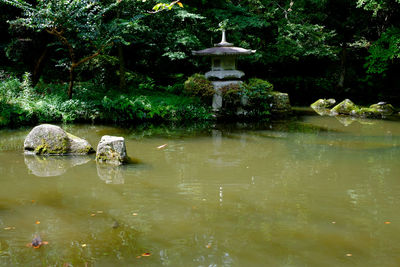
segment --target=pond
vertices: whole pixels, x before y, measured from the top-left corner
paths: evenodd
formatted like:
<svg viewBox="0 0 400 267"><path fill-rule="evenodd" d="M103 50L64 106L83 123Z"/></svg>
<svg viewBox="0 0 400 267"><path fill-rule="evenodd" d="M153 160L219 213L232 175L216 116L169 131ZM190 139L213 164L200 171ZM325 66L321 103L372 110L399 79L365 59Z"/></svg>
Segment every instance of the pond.
<svg viewBox="0 0 400 267"><path fill-rule="evenodd" d="M112 126L79 125L63 126L68 132L86 139L95 147L104 134L126 137L128 154L137 160L137 164L115 167L95 164L94 156L80 157L44 157L24 156L22 152L23 140L30 129L0 130L0 266L400 266L400 122L379 120L355 121L307 115L294 120L253 125L247 124L183 128L143 126L126 129ZM26 246L37 235L49 243L37 249Z"/></svg>

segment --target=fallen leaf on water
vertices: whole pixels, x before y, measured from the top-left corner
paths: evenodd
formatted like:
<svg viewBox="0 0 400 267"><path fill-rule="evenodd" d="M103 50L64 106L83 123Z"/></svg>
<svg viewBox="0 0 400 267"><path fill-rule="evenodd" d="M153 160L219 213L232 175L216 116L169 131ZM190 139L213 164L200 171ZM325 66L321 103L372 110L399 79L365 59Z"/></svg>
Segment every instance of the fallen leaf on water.
<svg viewBox="0 0 400 267"><path fill-rule="evenodd" d="M351 257L353 255L349 253L347 254L346 255L346 256Z"/></svg>
<svg viewBox="0 0 400 267"><path fill-rule="evenodd" d="M11 230L15 229L15 227L5 227L4 230Z"/></svg>
<svg viewBox="0 0 400 267"><path fill-rule="evenodd" d="M139 214L137 213L132 213L133 216L137 216Z"/></svg>
<svg viewBox="0 0 400 267"><path fill-rule="evenodd" d="M35 223L36 224L40 224L40 221L37 220Z"/></svg>
<svg viewBox="0 0 400 267"><path fill-rule="evenodd" d="M82 244L81 247L86 247L88 245L86 244Z"/></svg>
<svg viewBox="0 0 400 267"><path fill-rule="evenodd" d="M93 213L89 215L93 217L97 215Z"/></svg>
<svg viewBox="0 0 400 267"><path fill-rule="evenodd" d="M386 221L385 224L391 224L391 222L390 221Z"/></svg>
<svg viewBox="0 0 400 267"><path fill-rule="evenodd" d="M97 211L98 214L102 214L104 212L102 211Z"/></svg>
<svg viewBox="0 0 400 267"><path fill-rule="evenodd" d="M151 255L151 253L142 253L142 255L140 256L146 257Z"/></svg>
<svg viewBox="0 0 400 267"><path fill-rule="evenodd" d="M161 149L166 147L167 145L168 144L164 144L159 146L158 145L157 149Z"/></svg>
<svg viewBox="0 0 400 267"><path fill-rule="evenodd" d="M138 257L138 259L142 257L140 256L136 256L137 259Z"/></svg>
<svg viewBox="0 0 400 267"><path fill-rule="evenodd" d="M209 243L206 245L206 249L207 247L208 249L212 247L210 246L213 244Z"/></svg>
<svg viewBox="0 0 400 267"><path fill-rule="evenodd" d="M31 200L32 203L35 203L35 200Z"/></svg>
<svg viewBox="0 0 400 267"><path fill-rule="evenodd" d="M332 221L332 224L336 224L336 222L334 221Z"/></svg>

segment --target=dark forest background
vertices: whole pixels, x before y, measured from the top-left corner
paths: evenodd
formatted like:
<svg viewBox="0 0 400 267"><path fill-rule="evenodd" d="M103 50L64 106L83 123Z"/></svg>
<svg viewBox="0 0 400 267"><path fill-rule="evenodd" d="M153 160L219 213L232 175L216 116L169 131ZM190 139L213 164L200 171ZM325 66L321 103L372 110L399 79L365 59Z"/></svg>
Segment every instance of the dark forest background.
<svg viewBox="0 0 400 267"><path fill-rule="evenodd" d="M10 72L20 77L26 72L31 73L32 83L60 84L70 82L72 72L74 81L90 82L95 86L113 87L124 92L130 90L163 87L173 93L179 93L179 86L193 73L204 73L210 69L209 59L192 56L191 51L207 48L220 41L222 28L227 29L227 40L238 46L257 50L256 54L239 58L239 68L245 72L247 78L257 77L272 82L276 90L289 93L293 105L308 105L319 98L335 98L340 101L347 97L360 104L369 104L384 100L396 105L400 103L399 83L400 65L400 4L398 0L279 0L275 1L259 0L193 0L159 3L148 1L125 0L119 1L15 1L1 0L0 5L0 68L3 76ZM71 58L70 48L74 49L75 59Z"/></svg>

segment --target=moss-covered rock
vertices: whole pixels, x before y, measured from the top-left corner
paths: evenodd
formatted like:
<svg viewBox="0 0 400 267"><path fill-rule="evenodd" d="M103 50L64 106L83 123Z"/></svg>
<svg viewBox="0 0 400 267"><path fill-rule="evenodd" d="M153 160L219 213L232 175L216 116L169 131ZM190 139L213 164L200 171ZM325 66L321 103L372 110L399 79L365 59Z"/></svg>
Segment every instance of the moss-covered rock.
<svg viewBox="0 0 400 267"><path fill-rule="evenodd" d="M98 145L97 150L96 157L96 161L102 163L107 163L115 165L121 165L125 163L128 163L129 159L126 150L125 141L123 137L110 136L106 135L101 138L101 140Z"/></svg>
<svg viewBox="0 0 400 267"><path fill-rule="evenodd" d="M346 115L350 115L359 109L357 105L354 104L351 100L347 99L344 100L331 109L331 114L334 115L340 115L338 114Z"/></svg>
<svg viewBox="0 0 400 267"><path fill-rule="evenodd" d="M380 113L380 115L384 116L388 116L392 115L395 111L394 107L390 104L383 102L379 102L379 103L371 105L369 108L372 109L376 110L375 111Z"/></svg>
<svg viewBox="0 0 400 267"><path fill-rule="evenodd" d="M271 94L271 113L274 114L285 114L290 113L292 109L291 108L289 97L290 96L286 93L284 93L276 91L272 91Z"/></svg>
<svg viewBox="0 0 400 267"><path fill-rule="evenodd" d="M66 132L58 126L47 124L43 124L33 128L30 132L25 139L24 144L24 150L26 154L47 155L62 155L71 154L75 155L80 154L86 154L93 153L94 151L91 145L85 140L78 137L72 135Z"/></svg>
<svg viewBox="0 0 400 267"><path fill-rule="evenodd" d="M336 100L332 98L330 99L320 99L311 104L311 108L316 109L327 109L332 107L336 102Z"/></svg>

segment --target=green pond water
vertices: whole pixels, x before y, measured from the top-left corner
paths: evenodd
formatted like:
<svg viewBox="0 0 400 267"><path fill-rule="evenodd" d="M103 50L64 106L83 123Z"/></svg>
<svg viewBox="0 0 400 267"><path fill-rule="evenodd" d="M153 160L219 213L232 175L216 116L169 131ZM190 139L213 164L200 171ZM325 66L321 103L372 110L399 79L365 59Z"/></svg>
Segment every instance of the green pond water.
<svg viewBox="0 0 400 267"><path fill-rule="evenodd" d="M86 157L44 157L24 156L22 150L24 138L30 129L0 130L0 266L400 266L400 121L347 121L329 117L303 116L295 120L254 125L244 124L176 129L172 127L134 127L127 129L110 126L79 125L63 126L68 132L86 139L95 147L103 134L125 136L128 154L139 163L118 167L96 164L93 155ZM49 243L37 249L26 246L37 235Z"/></svg>

